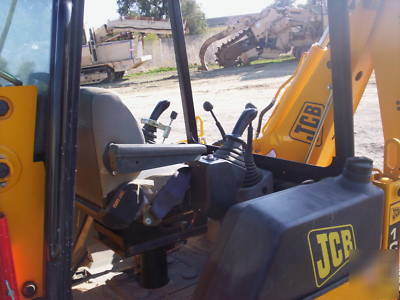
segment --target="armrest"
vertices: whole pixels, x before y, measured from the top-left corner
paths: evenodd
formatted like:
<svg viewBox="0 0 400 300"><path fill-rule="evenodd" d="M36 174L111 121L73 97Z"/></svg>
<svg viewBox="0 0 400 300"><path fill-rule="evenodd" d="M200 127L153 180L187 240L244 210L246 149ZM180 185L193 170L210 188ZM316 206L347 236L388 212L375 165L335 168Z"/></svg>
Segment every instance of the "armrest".
<svg viewBox="0 0 400 300"><path fill-rule="evenodd" d="M193 161L197 160L201 155L206 153L207 149L205 145L195 144L168 145L158 144L114 144L112 143L108 145L105 154L105 164L112 174L126 174L171 165Z"/></svg>

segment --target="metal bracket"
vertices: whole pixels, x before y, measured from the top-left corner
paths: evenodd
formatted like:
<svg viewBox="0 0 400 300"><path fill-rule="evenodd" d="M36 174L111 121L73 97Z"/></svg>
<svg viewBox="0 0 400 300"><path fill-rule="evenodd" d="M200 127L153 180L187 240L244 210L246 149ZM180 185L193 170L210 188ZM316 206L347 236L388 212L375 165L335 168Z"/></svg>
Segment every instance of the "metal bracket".
<svg viewBox="0 0 400 300"><path fill-rule="evenodd" d="M150 119L142 118L141 121L142 124L151 126L155 128L159 129L163 131L163 137L164 139L168 138L171 131L171 126L168 126L154 120Z"/></svg>

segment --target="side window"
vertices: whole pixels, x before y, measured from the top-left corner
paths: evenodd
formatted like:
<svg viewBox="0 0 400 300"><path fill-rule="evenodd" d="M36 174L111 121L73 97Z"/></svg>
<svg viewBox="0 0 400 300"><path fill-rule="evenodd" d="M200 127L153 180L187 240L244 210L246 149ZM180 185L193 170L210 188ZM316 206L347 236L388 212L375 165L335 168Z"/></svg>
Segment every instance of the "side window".
<svg viewBox="0 0 400 300"><path fill-rule="evenodd" d="M0 10L2 14L0 17L0 72L5 72L12 78L17 79L22 82L22 85L36 85L38 88L37 119L35 131L36 133L34 157L35 161L44 159L45 143L45 119L48 97L51 51L52 51L51 40L52 16L52 0L0 0ZM0 78L0 87L12 85L11 81Z"/></svg>
<svg viewBox="0 0 400 300"><path fill-rule="evenodd" d="M46 92L47 82L43 82L43 79L48 79L50 64L51 38L52 4L52 0L0 0L0 11L4 12L0 20L0 70L7 72L22 81L24 85L38 84L40 92ZM0 79L0 83L2 86L10 84L5 81Z"/></svg>

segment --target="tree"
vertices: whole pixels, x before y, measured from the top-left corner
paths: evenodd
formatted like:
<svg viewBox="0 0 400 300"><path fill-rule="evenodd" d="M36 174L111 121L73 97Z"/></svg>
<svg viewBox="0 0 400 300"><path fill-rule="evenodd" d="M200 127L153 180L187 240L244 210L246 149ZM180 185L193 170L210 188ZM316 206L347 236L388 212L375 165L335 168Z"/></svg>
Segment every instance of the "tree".
<svg viewBox="0 0 400 300"><path fill-rule="evenodd" d="M200 7L196 2L195 0L182 0L181 5L182 14L183 18L186 22L190 34L199 34L205 32L207 28L207 25L204 12L202 11Z"/></svg>
<svg viewBox="0 0 400 300"><path fill-rule="evenodd" d="M296 0L277 0L270 6L273 7L277 8L282 7L288 7L293 6Z"/></svg>
<svg viewBox="0 0 400 300"><path fill-rule="evenodd" d="M118 9L118 13L122 16L139 16L154 17L160 19L168 18L167 0L117 0ZM181 0L182 16L184 20L185 20L189 30L189 34L197 34L201 33L205 31L207 27L205 16L200 7L195 0Z"/></svg>
<svg viewBox="0 0 400 300"><path fill-rule="evenodd" d="M118 13L122 16L128 16L137 15L141 16L152 17L160 19L166 18L168 14L167 5L167 0L117 0L118 9Z"/></svg>

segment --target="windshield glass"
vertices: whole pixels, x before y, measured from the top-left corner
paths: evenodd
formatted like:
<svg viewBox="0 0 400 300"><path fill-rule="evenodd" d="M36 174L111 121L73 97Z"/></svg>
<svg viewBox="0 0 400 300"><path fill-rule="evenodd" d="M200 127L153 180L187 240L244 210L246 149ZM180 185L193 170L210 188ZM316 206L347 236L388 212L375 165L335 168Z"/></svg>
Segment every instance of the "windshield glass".
<svg viewBox="0 0 400 300"><path fill-rule="evenodd" d="M0 16L0 70L8 72L22 81L24 85L39 84L40 79L47 78L46 74L49 74L50 62L50 51L52 8L52 0L0 0L0 10L2 13ZM12 85L10 82L0 79L0 86L5 86ZM47 86L47 82L40 82L40 84Z"/></svg>

